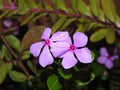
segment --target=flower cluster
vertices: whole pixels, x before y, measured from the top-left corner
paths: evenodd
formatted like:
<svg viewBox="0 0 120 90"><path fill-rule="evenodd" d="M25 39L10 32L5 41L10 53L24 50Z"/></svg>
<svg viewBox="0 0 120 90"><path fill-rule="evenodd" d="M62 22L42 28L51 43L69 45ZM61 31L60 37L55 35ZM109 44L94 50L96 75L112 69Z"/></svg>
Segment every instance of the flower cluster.
<svg viewBox="0 0 120 90"><path fill-rule="evenodd" d="M32 56L38 57L39 55L39 63L42 67L46 67L48 65L52 64L54 61L53 55L56 58L63 58L62 62L62 66L66 69L68 69L74 67L77 63L79 61L82 63L91 63L92 61L91 51L86 47L84 47L87 43L88 42L88 38L85 34L80 32L76 32L73 36L73 44L68 32L66 31L59 31L55 33L51 36L51 30L50 28L46 28L43 33L41 37L41 38L43 41L32 44L30 48L30 52L34 55Z"/></svg>
<svg viewBox="0 0 120 90"><path fill-rule="evenodd" d="M102 47L100 50L100 57L97 59L98 63L105 65L106 68L109 69L113 68L113 61L116 59L118 59L118 55L116 55L110 56L108 53L106 48Z"/></svg>

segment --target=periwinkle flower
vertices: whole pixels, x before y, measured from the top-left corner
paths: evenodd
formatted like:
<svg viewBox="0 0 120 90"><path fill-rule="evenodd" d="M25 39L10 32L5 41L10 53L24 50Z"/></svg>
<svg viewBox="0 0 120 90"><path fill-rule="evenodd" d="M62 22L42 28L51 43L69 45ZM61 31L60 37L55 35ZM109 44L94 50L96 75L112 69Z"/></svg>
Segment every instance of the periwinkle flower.
<svg viewBox="0 0 120 90"><path fill-rule="evenodd" d="M116 59L118 59L118 56L116 54L112 56L109 55L106 48L104 47L103 46L100 50L100 57L97 59L98 63L105 65L106 68L109 69L113 68L113 61Z"/></svg>
<svg viewBox="0 0 120 90"><path fill-rule="evenodd" d="M86 47L84 47L87 43L88 42L88 38L85 34L80 32L76 32L73 36L73 41L74 41L73 45L70 37L67 37L69 38L65 41L67 42L57 42L52 44L51 51L53 53L54 57L59 57L63 58L62 62L62 66L66 69L67 69L71 68L77 64L78 60L82 63L91 63L92 61L91 51Z"/></svg>
<svg viewBox="0 0 120 90"><path fill-rule="evenodd" d="M41 37L41 38L43 41L32 44L30 48L30 52L34 55L32 56L38 57L39 55L39 63L42 67L46 67L48 65L52 64L54 60L53 61L53 57L50 51L50 48L52 44L56 42L63 41L66 39L67 39L68 35L68 32L57 32L53 34L51 38L50 37L51 33L51 29L50 28L46 28L43 33ZM42 49L43 47L43 51Z"/></svg>

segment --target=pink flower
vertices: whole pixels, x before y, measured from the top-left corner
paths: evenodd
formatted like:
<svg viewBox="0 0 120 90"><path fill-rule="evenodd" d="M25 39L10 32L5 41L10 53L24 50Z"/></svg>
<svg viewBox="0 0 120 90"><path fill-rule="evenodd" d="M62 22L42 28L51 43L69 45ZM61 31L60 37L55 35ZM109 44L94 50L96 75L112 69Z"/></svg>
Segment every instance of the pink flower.
<svg viewBox="0 0 120 90"><path fill-rule="evenodd" d="M16 8L15 3L13 2L10 3L10 8L11 10L15 10Z"/></svg>
<svg viewBox="0 0 120 90"><path fill-rule="evenodd" d="M100 49L100 57L97 59L98 63L102 64L106 66L106 68L110 69L113 68L113 61L116 59L118 59L118 56L116 55L110 56L107 51L107 49L103 47L103 48Z"/></svg>
<svg viewBox="0 0 120 90"><path fill-rule="evenodd" d="M67 69L71 68L77 64L78 60L82 63L90 63L92 62L92 58L90 50L86 47L83 47L87 44L88 40L88 37L83 33L77 32L73 35L73 39L74 43L72 44L71 38L69 36L68 39L67 38L66 42L57 42L52 44L51 51L53 53L54 57L59 57L63 58L62 62L62 66L66 69Z"/></svg>
<svg viewBox="0 0 120 90"><path fill-rule="evenodd" d="M31 53L36 57L40 56L39 57L39 63L42 67L46 67L48 65L52 64L54 60L53 61L53 57L49 49L52 44L56 42L63 41L66 39L67 39L68 35L68 32L57 32L53 34L51 38L50 37L51 33L51 29L50 28L46 28L43 33L41 37L41 39L45 40L44 41L35 43L31 45L30 50Z"/></svg>

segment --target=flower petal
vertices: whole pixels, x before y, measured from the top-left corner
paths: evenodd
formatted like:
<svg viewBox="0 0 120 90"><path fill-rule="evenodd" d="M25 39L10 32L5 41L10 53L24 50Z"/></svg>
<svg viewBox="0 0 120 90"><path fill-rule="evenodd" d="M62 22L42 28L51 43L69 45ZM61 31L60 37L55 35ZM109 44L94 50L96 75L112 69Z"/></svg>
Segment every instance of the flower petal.
<svg viewBox="0 0 120 90"><path fill-rule="evenodd" d="M118 59L118 55L115 55L111 57L111 61L113 61L117 59Z"/></svg>
<svg viewBox="0 0 120 90"><path fill-rule="evenodd" d="M88 41L88 37L83 33L79 32L76 32L73 36L74 41L74 45L77 47L82 47L86 45Z"/></svg>
<svg viewBox="0 0 120 90"><path fill-rule="evenodd" d="M66 30L65 32L57 32L52 35L51 40L52 41L64 41L68 38L69 34Z"/></svg>
<svg viewBox="0 0 120 90"><path fill-rule="evenodd" d="M104 56L108 56L107 49L103 47L100 49L100 55Z"/></svg>
<svg viewBox="0 0 120 90"><path fill-rule="evenodd" d="M41 37L41 39L45 39L45 40L49 39L51 33L51 29L50 28L46 28L43 33Z"/></svg>
<svg viewBox="0 0 120 90"><path fill-rule="evenodd" d="M62 42L58 42L52 43L50 44L51 48L56 47L63 48L61 47L66 48L70 47L70 44L66 42L60 41Z"/></svg>
<svg viewBox="0 0 120 90"><path fill-rule="evenodd" d="M108 60L107 60L105 64L106 68L111 69L113 66L113 62Z"/></svg>
<svg viewBox="0 0 120 90"><path fill-rule="evenodd" d="M69 50L70 45L68 44L70 43L64 42L56 42L54 43L53 43L49 46L51 46L50 52L51 51L54 57L58 57L62 55L68 50Z"/></svg>
<svg viewBox="0 0 120 90"><path fill-rule="evenodd" d="M30 51L32 55L33 53L33 56L38 57L40 53L41 49L42 48L44 44L42 42L38 42L36 43L35 43L30 46Z"/></svg>
<svg viewBox="0 0 120 90"><path fill-rule="evenodd" d="M101 64L105 64L108 59L104 56L100 56L97 60L98 63Z"/></svg>
<svg viewBox="0 0 120 90"><path fill-rule="evenodd" d="M49 65L53 63L53 58L49 50L49 47L46 45L43 49L43 50L40 55L39 60L39 64L43 67L47 67L45 66Z"/></svg>
<svg viewBox="0 0 120 90"><path fill-rule="evenodd" d="M92 57L91 53L89 49L85 47L85 48L80 49L76 49L75 52L75 54L80 62L85 63L91 63L92 61Z"/></svg>
<svg viewBox="0 0 120 90"><path fill-rule="evenodd" d="M62 66L66 69L67 69L71 68L77 64L77 60L74 56L73 52L69 51L65 53L62 61Z"/></svg>
<svg viewBox="0 0 120 90"><path fill-rule="evenodd" d="M54 57L59 57L63 55L69 48L62 48L64 47L60 48L58 47L54 47L50 49L52 50L51 51Z"/></svg>
<svg viewBox="0 0 120 90"><path fill-rule="evenodd" d="M12 26L12 21L10 20L5 20L4 19L3 24L8 28Z"/></svg>

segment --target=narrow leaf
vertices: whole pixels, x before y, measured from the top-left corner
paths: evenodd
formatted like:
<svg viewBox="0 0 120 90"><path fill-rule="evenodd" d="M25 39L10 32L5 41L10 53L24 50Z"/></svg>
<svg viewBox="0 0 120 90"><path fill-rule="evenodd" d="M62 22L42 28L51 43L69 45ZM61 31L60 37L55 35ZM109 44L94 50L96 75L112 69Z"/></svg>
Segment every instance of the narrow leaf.
<svg viewBox="0 0 120 90"><path fill-rule="evenodd" d="M56 6L57 4L57 6L59 9L67 12L68 11L63 0L51 0L53 1Z"/></svg>
<svg viewBox="0 0 120 90"><path fill-rule="evenodd" d="M4 17L6 15L11 11L9 10L6 11L0 14L0 18Z"/></svg>
<svg viewBox="0 0 120 90"><path fill-rule="evenodd" d="M33 13L31 14L26 18L22 21L21 25L27 24L34 16L36 13Z"/></svg>
<svg viewBox="0 0 120 90"><path fill-rule="evenodd" d="M48 77L47 83L49 90L61 90L61 86L62 88L61 84L60 84L58 79L56 75L52 75Z"/></svg>
<svg viewBox="0 0 120 90"><path fill-rule="evenodd" d="M97 31L90 36L90 40L93 42L97 42L103 39L103 37L104 39L109 29L107 28L103 28L105 29L101 29Z"/></svg>
<svg viewBox="0 0 120 90"><path fill-rule="evenodd" d="M71 19L67 19L60 29L63 30L67 27L74 21L77 19L75 18L69 18Z"/></svg>
<svg viewBox="0 0 120 90"><path fill-rule="evenodd" d="M94 16L95 15L97 17L98 17L100 8L100 0L90 0L90 8Z"/></svg>
<svg viewBox="0 0 120 90"><path fill-rule="evenodd" d="M90 11L88 7L85 3L84 0L76 0L77 4L77 10L84 15L90 16L90 14L91 16Z"/></svg>
<svg viewBox="0 0 120 90"><path fill-rule="evenodd" d="M10 78L14 81L19 82L23 82L27 80L27 78L23 73L16 71L11 71L9 74Z"/></svg>
<svg viewBox="0 0 120 90"><path fill-rule="evenodd" d="M40 14L32 18L33 19L29 22L34 22L39 19L43 16L47 15L45 14L47 13L43 13L41 14Z"/></svg>
<svg viewBox="0 0 120 90"><path fill-rule="evenodd" d="M113 0L108 0L110 1L106 0L101 0L102 4L103 10L105 14L108 19L114 22L116 22L116 10Z"/></svg>
<svg viewBox="0 0 120 90"><path fill-rule="evenodd" d="M33 0L25 0L26 3L29 8L37 8L37 6Z"/></svg>
<svg viewBox="0 0 120 90"><path fill-rule="evenodd" d="M77 11L77 5L76 7L77 3L77 0L70 0L71 2L72 8L73 8L76 13Z"/></svg>
<svg viewBox="0 0 120 90"><path fill-rule="evenodd" d="M61 27L66 20L67 19L66 16L64 16L60 18L52 27L52 31L53 33Z"/></svg>
<svg viewBox="0 0 120 90"><path fill-rule="evenodd" d="M18 9L18 14L25 14L29 9L25 1L23 0L17 0L19 8Z"/></svg>
<svg viewBox="0 0 120 90"><path fill-rule="evenodd" d="M106 36L106 40L108 44L113 44L115 40L115 30L111 29L107 32Z"/></svg>
<svg viewBox="0 0 120 90"><path fill-rule="evenodd" d="M3 9L3 0L0 0L0 10Z"/></svg>

